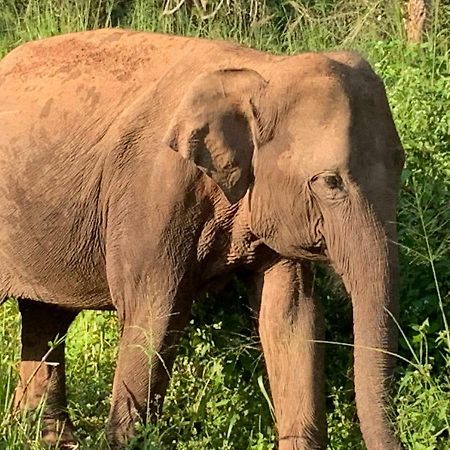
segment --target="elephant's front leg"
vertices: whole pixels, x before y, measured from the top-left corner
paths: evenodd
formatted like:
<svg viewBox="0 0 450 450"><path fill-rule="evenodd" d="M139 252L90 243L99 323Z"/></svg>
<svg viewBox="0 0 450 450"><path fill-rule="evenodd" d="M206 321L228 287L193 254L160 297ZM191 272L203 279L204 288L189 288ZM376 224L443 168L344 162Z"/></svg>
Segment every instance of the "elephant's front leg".
<svg viewBox="0 0 450 450"><path fill-rule="evenodd" d="M313 340L324 340L324 321L320 307L312 292L312 278L308 263L297 264L289 261L282 261L264 273L259 283L261 295L261 304L259 318L259 328L275 411L279 438L279 450L302 450L325 449L327 437L325 410L324 375L324 347Z"/></svg>
<svg viewBox="0 0 450 450"><path fill-rule="evenodd" d="M175 346L190 317L191 301L185 299L184 295L174 293L173 289L163 288L164 282L147 284L134 289L125 289L125 293L114 292L113 298L117 308L121 329L121 334L118 361L114 379L112 401L108 426L108 438L113 448L122 448L136 433L136 424L154 421L160 414L175 356Z"/></svg>

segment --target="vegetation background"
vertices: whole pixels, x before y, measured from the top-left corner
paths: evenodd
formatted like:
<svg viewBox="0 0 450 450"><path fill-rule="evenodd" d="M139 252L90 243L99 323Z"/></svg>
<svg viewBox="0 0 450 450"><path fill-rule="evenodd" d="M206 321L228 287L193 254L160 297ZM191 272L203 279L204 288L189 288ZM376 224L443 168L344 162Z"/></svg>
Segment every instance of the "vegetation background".
<svg viewBox="0 0 450 450"><path fill-rule="evenodd" d="M450 1L431 0L422 42L409 44L405 32L405 2L396 0L127 0L0 0L0 56L25 41L67 32L109 26L122 26L138 29L233 40L267 51L290 54L306 50L353 49L364 54L385 81L396 122L407 155L398 220L401 257L401 339L392 414L398 434L408 449L427 450L450 449L450 333L445 311L450 312ZM275 448L275 437L267 386L257 337L247 311L244 287L235 282L220 295L204 299L196 305L190 326L181 344L164 412L158 426L141 427L146 449L210 449L263 450ZM67 352L70 413L78 429L83 449L107 449L104 433L116 351L117 333L115 316L111 313L84 312L69 331ZM364 449L356 418L352 391L351 354L351 344L351 311L341 287L320 267L316 270L323 275L317 287L326 306L327 324L327 390L330 449ZM13 390L17 380L20 323L15 302L11 299L0 310L0 450L40 449L39 436L40 412L30 419L13 414L11 408Z"/></svg>

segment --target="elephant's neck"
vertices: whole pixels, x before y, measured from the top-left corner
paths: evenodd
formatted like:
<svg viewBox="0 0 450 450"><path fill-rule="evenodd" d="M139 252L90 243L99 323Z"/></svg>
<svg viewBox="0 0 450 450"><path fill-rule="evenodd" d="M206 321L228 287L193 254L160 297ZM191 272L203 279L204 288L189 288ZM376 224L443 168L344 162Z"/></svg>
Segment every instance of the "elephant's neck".
<svg viewBox="0 0 450 450"><path fill-rule="evenodd" d="M214 217L205 224L199 240L198 251L199 261L204 269L203 275L207 280L246 266L256 268L265 264L268 259L272 260L275 256L250 230L249 224L248 203L245 198L232 205L219 195L214 201L215 208Z"/></svg>

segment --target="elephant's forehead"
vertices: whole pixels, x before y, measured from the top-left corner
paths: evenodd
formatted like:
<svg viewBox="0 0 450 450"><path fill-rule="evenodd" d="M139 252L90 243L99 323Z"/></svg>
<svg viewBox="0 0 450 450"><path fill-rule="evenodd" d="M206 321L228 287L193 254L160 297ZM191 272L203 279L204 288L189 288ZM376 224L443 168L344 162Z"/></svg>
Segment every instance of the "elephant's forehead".
<svg viewBox="0 0 450 450"><path fill-rule="evenodd" d="M289 160L294 169L302 168L309 173L324 170L347 170L350 164L368 164L375 165L384 160L391 147L398 147L398 140L381 83L359 76L356 72L339 74L321 71L321 73L291 81L287 92L288 104L281 119L280 138L284 141L281 147L280 161Z"/></svg>
<svg viewBox="0 0 450 450"><path fill-rule="evenodd" d="M334 78L330 77L318 76L302 82L302 86L298 88L296 100L286 112L286 133L289 143L283 158L290 154L291 161L303 166L307 163L310 169L314 169L314 167L332 169L347 164L349 159L351 126L353 122L351 103L349 96L340 82Z"/></svg>

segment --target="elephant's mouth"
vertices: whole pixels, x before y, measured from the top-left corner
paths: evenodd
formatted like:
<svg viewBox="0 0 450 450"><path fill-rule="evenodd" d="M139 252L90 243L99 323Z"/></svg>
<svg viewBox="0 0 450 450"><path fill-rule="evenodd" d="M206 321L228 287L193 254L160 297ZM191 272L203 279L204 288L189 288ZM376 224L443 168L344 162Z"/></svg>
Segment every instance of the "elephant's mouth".
<svg viewBox="0 0 450 450"><path fill-rule="evenodd" d="M307 247L301 247L300 251L301 255L300 259L307 259L317 261L328 261L327 248L325 241L321 239L312 245Z"/></svg>

